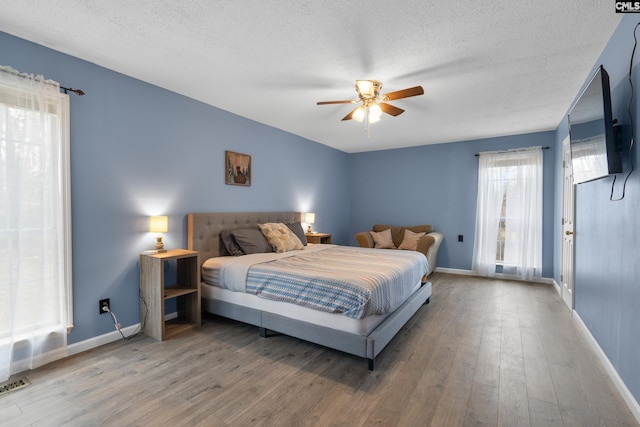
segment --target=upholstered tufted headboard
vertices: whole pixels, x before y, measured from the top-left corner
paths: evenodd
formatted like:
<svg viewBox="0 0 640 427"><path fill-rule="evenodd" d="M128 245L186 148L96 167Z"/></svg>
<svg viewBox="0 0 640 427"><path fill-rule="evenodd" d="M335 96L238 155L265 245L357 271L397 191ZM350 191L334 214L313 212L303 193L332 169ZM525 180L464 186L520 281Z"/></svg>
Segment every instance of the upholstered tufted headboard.
<svg viewBox="0 0 640 427"><path fill-rule="evenodd" d="M192 213L188 214L188 239L187 246L189 250L194 250L199 252L199 268L207 259L229 254L218 236L222 230L230 230L244 228L257 228L260 223L276 222L287 223L300 222L302 216L300 212L241 212L239 213Z"/></svg>

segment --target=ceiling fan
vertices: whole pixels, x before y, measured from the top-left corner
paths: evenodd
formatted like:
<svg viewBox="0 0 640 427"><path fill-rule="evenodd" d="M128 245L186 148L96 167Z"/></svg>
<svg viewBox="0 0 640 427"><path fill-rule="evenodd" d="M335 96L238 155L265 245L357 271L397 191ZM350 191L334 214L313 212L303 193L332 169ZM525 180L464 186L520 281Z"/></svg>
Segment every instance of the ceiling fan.
<svg viewBox="0 0 640 427"><path fill-rule="evenodd" d="M394 106L385 102L414 96L423 95L424 91L421 86L417 86L380 95L380 91L382 87L382 83L377 80L356 80L355 88L359 98L358 100L322 101L317 103L317 105L339 104L354 104L361 103L361 105L354 109L341 120L343 121L353 119L359 122L365 121L365 130L369 131L369 124L379 121L382 112L395 116L402 114L405 110Z"/></svg>

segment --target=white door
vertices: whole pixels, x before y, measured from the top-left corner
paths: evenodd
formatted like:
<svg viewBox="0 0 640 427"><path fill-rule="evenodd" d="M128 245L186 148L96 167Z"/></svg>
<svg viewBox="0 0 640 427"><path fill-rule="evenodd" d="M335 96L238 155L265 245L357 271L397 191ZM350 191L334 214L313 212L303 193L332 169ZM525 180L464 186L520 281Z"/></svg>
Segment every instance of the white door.
<svg viewBox="0 0 640 427"><path fill-rule="evenodd" d="M562 251L561 284L561 291L562 297L570 310L573 310L574 298L574 232L575 200L574 196L575 190L575 185L573 184L570 147L569 136L563 142L563 186Z"/></svg>

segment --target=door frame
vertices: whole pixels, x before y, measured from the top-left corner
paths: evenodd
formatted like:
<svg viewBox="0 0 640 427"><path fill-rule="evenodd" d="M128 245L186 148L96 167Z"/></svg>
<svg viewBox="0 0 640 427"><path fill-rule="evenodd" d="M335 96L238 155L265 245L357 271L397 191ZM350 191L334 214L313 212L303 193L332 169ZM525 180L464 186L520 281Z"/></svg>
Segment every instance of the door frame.
<svg viewBox="0 0 640 427"><path fill-rule="evenodd" d="M560 291L563 300L570 310L573 311L575 298L575 239L574 235L575 225L575 184L573 183L570 146L570 139L568 135L563 141L562 146L562 183L563 187L562 208L561 262Z"/></svg>

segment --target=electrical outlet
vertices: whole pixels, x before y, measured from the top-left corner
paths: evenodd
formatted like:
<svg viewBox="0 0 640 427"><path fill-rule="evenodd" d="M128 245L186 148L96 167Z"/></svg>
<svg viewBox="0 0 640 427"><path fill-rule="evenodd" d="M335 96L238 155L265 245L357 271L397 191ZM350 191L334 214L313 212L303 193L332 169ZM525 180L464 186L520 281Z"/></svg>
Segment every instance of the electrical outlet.
<svg viewBox="0 0 640 427"><path fill-rule="evenodd" d="M107 297L107 299L103 299L99 301L100 314L104 314L109 312L110 310L110 301Z"/></svg>
<svg viewBox="0 0 640 427"><path fill-rule="evenodd" d="M463 235L458 235L458 242L463 242Z"/></svg>

